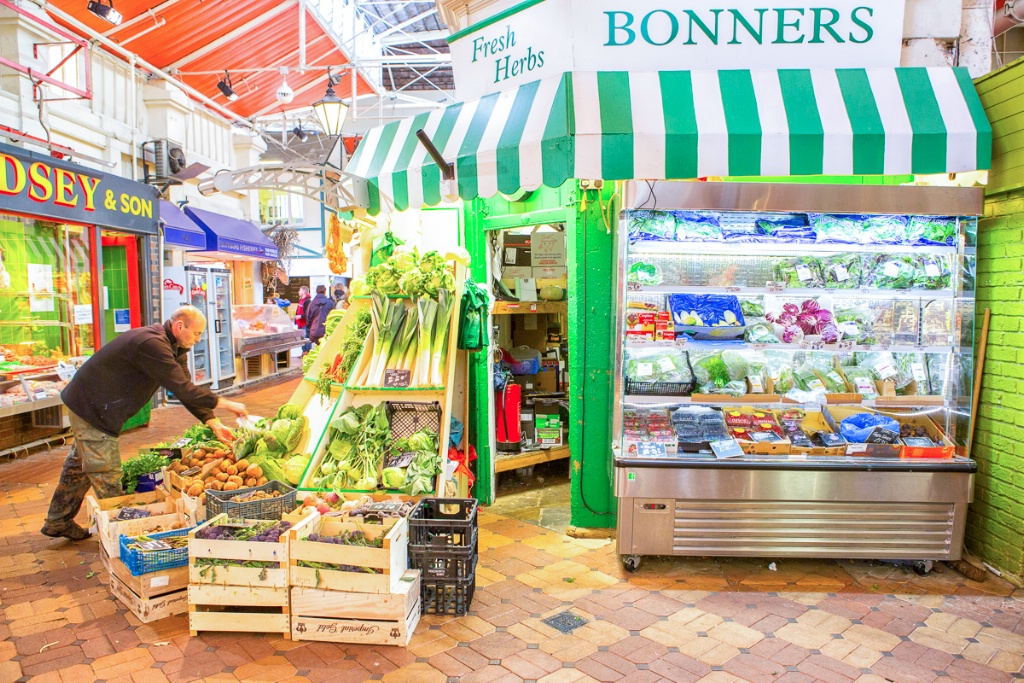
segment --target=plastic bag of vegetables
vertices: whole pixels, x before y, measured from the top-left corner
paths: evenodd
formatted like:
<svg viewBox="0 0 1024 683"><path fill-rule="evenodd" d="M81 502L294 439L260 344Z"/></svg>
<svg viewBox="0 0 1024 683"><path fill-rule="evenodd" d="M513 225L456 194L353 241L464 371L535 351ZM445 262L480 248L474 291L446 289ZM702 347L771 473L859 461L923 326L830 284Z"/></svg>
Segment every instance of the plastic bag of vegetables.
<svg viewBox="0 0 1024 683"><path fill-rule="evenodd" d="M936 255L925 255L919 257L913 283L914 288L921 288L931 290L949 289L951 282L951 275L948 257Z"/></svg>
<svg viewBox="0 0 1024 683"><path fill-rule="evenodd" d="M729 370L719 353L712 353L702 357L693 364L693 369L694 375L700 385L713 384L720 387L724 387L730 380Z"/></svg>
<svg viewBox="0 0 1024 683"><path fill-rule="evenodd" d="M700 387L700 393L714 395L727 395L735 397L744 396L747 392L747 382L743 380L737 381L729 381L722 385L710 382Z"/></svg>
<svg viewBox="0 0 1024 683"><path fill-rule="evenodd" d="M631 215L632 219L628 225L630 243L641 241L673 241L675 237L676 221L672 213L667 211L634 211Z"/></svg>
<svg viewBox="0 0 1024 683"><path fill-rule="evenodd" d="M917 271L917 258L911 255L901 254L878 254L869 261L868 271L864 281L864 286L880 289L909 289L913 286L915 275Z"/></svg>
<svg viewBox="0 0 1024 683"><path fill-rule="evenodd" d="M747 376L749 365L745 354L738 351L726 350L722 352L721 357L728 371L730 381L737 381L742 380Z"/></svg>
<svg viewBox="0 0 1024 683"><path fill-rule="evenodd" d="M779 338L775 333L774 328L771 324L764 322L759 322L748 326L745 332L745 340L749 343L757 343L772 344L779 343Z"/></svg>
<svg viewBox="0 0 1024 683"><path fill-rule="evenodd" d="M834 311L836 324L844 339L850 340L859 345L869 345L877 343L873 326L874 316L868 305L837 301Z"/></svg>
<svg viewBox="0 0 1024 683"><path fill-rule="evenodd" d="M776 280L784 283L787 288L821 288L824 284L821 260L815 257L807 256L785 258L775 265L775 276Z"/></svg>
<svg viewBox="0 0 1024 683"><path fill-rule="evenodd" d="M862 270L861 263L861 254L838 254L822 258L822 265L825 287L836 289L848 289L860 287Z"/></svg>
<svg viewBox="0 0 1024 683"><path fill-rule="evenodd" d="M768 237L779 242L796 243L814 242L816 238L816 233L813 227L807 223L806 216L798 215L798 216L774 218L758 218L755 223Z"/></svg>
<svg viewBox="0 0 1024 683"><path fill-rule="evenodd" d="M790 354L767 352L766 369L774 384L774 389L776 394L784 394L794 388L795 382Z"/></svg>
<svg viewBox="0 0 1024 683"><path fill-rule="evenodd" d="M719 241L723 239L722 229L717 215L697 212L677 211L673 213L675 220L675 241L681 242L690 241Z"/></svg>
<svg viewBox="0 0 1024 683"><path fill-rule="evenodd" d="M913 244L926 245L956 246L956 217L920 216L911 216L907 228L907 242Z"/></svg>
<svg viewBox="0 0 1024 683"><path fill-rule="evenodd" d="M847 379L853 387L854 391L859 394L866 400L874 400L878 396L874 376L870 369L857 366L843 366L843 372Z"/></svg>
<svg viewBox="0 0 1024 683"><path fill-rule="evenodd" d="M629 349L626 354L626 376L632 380L643 382L663 382L682 383L691 381L692 374L684 351L676 348L664 349Z"/></svg>

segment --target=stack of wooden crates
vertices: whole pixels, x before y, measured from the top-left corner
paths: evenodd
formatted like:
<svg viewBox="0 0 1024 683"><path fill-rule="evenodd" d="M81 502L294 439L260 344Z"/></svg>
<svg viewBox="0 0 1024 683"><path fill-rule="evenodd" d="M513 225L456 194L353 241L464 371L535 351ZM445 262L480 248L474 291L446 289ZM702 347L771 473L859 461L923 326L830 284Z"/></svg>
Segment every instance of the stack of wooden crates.
<svg viewBox="0 0 1024 683"><path fill-rule="evenodd" d="M385 517L377 524L351 520L345 517L322 517L313 514L311 524L291 531L290 549L291 635L296 640L383 645L407 645L419 621L421 613L419 571L408 569L408 522L406 518ZM383 537L383 547L362 547L309 540L310 536L331 537L362 533L371 541Z"/></svg>

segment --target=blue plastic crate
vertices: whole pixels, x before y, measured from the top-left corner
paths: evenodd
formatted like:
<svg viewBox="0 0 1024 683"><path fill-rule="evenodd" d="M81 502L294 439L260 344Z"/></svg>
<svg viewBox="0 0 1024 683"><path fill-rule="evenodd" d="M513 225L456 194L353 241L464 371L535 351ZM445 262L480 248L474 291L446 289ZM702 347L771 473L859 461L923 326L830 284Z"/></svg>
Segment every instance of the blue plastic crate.
<svg viewBox="0 0 1024 683"><path fill-rule="evenodd" d="M189 557L187 547L145 552L138 549L129 547L135 537L120 535L120 558L133 576L140 576L144 574L180 567L187 566ZM145 535L149 538L157 540L169 537L184 536L197 527L190 527Z"/></svg>

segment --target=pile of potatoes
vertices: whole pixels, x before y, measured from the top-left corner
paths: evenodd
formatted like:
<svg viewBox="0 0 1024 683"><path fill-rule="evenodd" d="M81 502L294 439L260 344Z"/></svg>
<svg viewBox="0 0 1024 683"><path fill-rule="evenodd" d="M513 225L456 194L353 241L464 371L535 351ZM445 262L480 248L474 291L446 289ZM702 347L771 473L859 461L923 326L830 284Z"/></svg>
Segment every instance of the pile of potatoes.
<svg viewBox="0 0 1024 683"><path fill-rule="evenodd" d="M205 502L205 491L210 489L218 491L230 491L263 485L269 482L259 465L250 463L244 459L234 462L231 450L198 448L190 452L183 451L181 460L171 464L170 470L180 473L197 466L202 467L212 463L213 467L204 473L200 473L193 477L183 477L182 490L189 497L200 498L200 502Z"/></svg>

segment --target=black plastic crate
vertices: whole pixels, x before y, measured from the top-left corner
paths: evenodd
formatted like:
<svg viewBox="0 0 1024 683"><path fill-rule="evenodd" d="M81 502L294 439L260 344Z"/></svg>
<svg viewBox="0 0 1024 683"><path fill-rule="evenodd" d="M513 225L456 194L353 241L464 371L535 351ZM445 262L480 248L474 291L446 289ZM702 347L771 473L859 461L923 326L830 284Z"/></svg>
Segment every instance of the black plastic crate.
<svg viewBox="0 0 1024 683"><path fill-rule="evenodd" d="M454 547L475 548L477 540L477 512L478 502L474 499L436 498L423 498L409 516L410 534L409 540L410 546L429 546L433 548Z"/></svg>
<svg viewBox="0 0 1024 683"><path fill-rule="evenodd" d="M425 429L437 434L442 433L440 428L442 411L439 402L394 402L388 401L385 408L390 427L392 438L396 440L411 437L414 433Z"/></svg>
<svg viewBox="0 0 1024 683"><path fill-rule="evenodd" d="M462 579L474 577L478 554L478 543L476 530L474 530L471 544L465 547L451 546L409 546L409 559L410 567L421 571L422 576L426 579Z"/></svg>
<svg viewBox="0 0 1024 683"><path fill-rule="evenodd" d="M674 396L688 396L693 393L696 384L694 381L681 383L665 382L644 382L633 380L627 377L625 380L625 393L631 395L651 395Z"/></svg>
<svg viewBox="0 0 1024 683"><path fill-rule="evenodd" d="M274 480L261 486L228 491L206 490L206 518L210 519L221 513L227 513L228 517L255 520L281 520L282 516L296 509L296 489L280 481ZM250 495L258 491L275 492L279 495L272 498L259 500L235 502L229 499L239 496Z"/></svg>
<svg viewBox="0 0 1024 683"><path fill-rule="evenodd" d="M431 580L421 576L421 612L425 614L439 614L464 615L468 613L471 605L475 589L475 576L467 579L441 580Z"/></svg>

